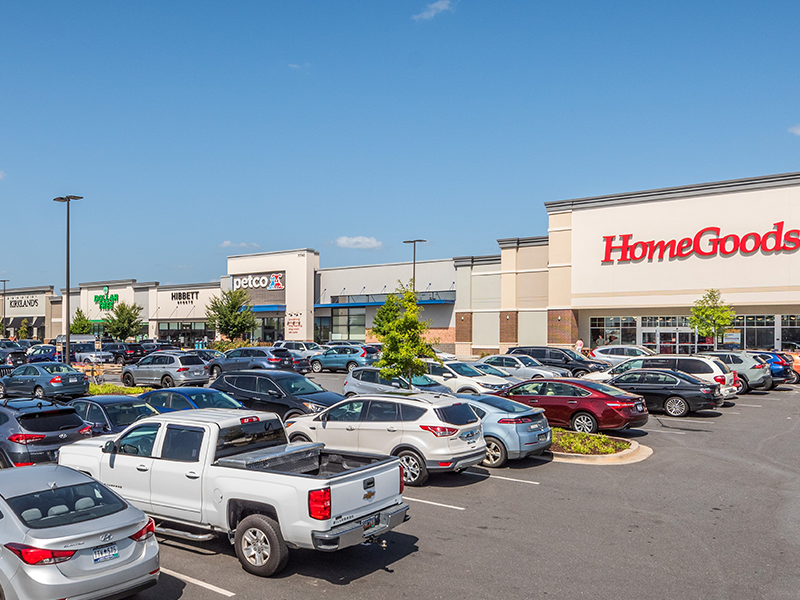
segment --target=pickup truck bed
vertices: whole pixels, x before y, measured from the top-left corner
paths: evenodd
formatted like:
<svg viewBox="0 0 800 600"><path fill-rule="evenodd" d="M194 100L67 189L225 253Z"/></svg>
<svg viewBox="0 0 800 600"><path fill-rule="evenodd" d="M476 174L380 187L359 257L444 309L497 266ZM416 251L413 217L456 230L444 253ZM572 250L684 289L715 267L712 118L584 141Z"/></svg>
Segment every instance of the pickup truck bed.
<svg viewBox="0 0 800 600"><path fill-rule="evenodd" d="M216 465L224 467L272 472L298 474L323 479L329 478L386 460L387 457L359 454L325 451L323 443L293 443L273 448L269 448L246 452L218 459Z"/></svg>

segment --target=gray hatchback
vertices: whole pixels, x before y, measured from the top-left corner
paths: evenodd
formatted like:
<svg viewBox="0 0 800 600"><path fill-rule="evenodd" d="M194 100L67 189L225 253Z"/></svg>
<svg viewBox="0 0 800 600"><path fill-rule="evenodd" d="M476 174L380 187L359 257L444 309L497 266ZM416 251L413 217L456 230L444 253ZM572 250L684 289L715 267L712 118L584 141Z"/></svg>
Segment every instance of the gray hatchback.
<svg viewBox="0 0 800 600"><path fill-rule="evenodd" d="M122 381L125 386L153 386L168 387L190 385L206 385L209 380L209 373L207 365L200 357L176 352L157 351L143 358L136 364L126 366L122 372Z"/></svg>

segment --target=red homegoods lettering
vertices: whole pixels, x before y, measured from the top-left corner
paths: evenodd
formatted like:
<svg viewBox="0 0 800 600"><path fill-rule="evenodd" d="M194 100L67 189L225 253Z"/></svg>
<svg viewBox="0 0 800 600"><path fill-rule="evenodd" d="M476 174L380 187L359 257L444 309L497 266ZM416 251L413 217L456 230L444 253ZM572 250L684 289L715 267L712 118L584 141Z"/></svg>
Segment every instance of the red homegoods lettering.
<svg viewBox="0 0 800 600"><path fill-rule="evenodd" d="M633 234L624 234L617 236L603 236L605 249L602 264L623 263L669 259L686 258L695 255L700 257L731 256L738 253L747 256L760 252L767 253L780 253L793 252L800 249L800 229L785 230L785 221L775 222L771 230L763 234L752 232L741 235L730 233L723 234L720 227L706 227L691 237L669 240L633 241Z"/></svg>

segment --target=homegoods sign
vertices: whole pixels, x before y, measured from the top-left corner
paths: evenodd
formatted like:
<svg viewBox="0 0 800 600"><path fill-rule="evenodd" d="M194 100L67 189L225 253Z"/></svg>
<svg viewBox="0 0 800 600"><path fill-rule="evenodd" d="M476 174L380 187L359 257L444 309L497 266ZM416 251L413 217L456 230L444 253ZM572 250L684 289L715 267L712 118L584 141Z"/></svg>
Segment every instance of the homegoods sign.
<svg viewBox="0 0 800 600"><path fill-rule="evenodd" d="M604 252L602 264L626 263L667 259L671 260L695 256L704 258L718 256L728 257L737 254L748 256L758 253L767 254L789 253L800 249L800 229L786 229L784 220L773 224L773 228L765 233L751 232L743 234L725 232L719 227L707 227L696 232L693 236L680 239L663 240L635 241L633 233L616 236L604 236Z"/></svg>

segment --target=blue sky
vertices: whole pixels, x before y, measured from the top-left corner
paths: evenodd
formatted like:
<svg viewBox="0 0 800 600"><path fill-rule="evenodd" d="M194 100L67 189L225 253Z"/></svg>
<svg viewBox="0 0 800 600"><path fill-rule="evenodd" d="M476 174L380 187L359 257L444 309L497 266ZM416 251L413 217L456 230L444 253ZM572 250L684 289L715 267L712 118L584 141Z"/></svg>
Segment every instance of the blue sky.
<svg viewBox="0 0 800 600"><path fill-rule="evenodd" d="M320 250L322 267L410 260L403 238L421 237L418 259L497 253L496 238L546 234L546 201L800 170L800 2L483 2L467 0L368 2L200 2L76 2L0 2L0 219L4 239L0 273L13 286L64 285L64 207L51 199L68 193L86 197L72 208L72 283L117 278L173 283L209 281L225 273L228 254L310 247Z"/></svg>

